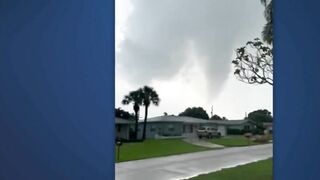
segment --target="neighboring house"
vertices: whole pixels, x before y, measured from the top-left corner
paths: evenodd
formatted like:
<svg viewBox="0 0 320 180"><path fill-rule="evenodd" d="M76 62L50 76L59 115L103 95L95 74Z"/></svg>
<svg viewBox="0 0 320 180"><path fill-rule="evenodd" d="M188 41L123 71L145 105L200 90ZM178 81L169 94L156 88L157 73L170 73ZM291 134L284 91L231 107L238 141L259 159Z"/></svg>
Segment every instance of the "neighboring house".
<svg viewBox="0 0 320 180"><path fill-rule="evenodd" d="M272 134L273 132L273 123L271 122L266 122L262 124L264 125L263 126L265 129L265 133L268 134Z"/></svg>
<svg viewBox="0 0 320 180"><path fill-rule="evenodd" d="M146 136L148 138L173 137L188 137L196 135L196 131L199 127L204 126L212 126L217 128L218 132L223 136L227 135L227 129L238 129L240 130L253 128L253 125L247 120L207 120L189 117L181 116L158 116L160 117L155 117L147 119ZM139 129L138 136L141 137L143 128L143 120L139 120Z"/></svg>
<svg viewBox="0 0 320 180"><path fill-rule="evenodd" d="M115 124L116 138L119 139L126 139L126 140L130 139L130 127L131 129L134 125L134 121L130 120L123 119L121 118L117 118L116 116L115 120Z"/></svg>

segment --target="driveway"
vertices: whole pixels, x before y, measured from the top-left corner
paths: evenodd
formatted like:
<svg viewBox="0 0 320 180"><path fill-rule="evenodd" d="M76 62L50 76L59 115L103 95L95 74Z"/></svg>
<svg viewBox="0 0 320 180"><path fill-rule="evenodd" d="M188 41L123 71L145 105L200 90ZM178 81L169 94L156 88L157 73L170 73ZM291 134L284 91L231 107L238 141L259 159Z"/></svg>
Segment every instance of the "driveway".
<svg viewBox="0 0 320 180"><path fill-rule="evenodd" d="M267 144L265 145L259 145L247 147L238 147L215 150L211 150L203 152L190 153L186 154L140 160L120 163L116 163L116 180L140 180L144 179L161 180L175 180L188 178L202 174L217 171L223 168L233 167L239 165L248 163L272 157L272 152L273 144Z"/></svg>
<svg viewBox="0 0 320 180"><path fill-rule="evenodd" d="M184 141L191 144L198 146L200 146L210 148L224 148L224 146L216 144L200 139L196 137L197 138L192 137L194 138L186 138L182 140Z"/></svg>

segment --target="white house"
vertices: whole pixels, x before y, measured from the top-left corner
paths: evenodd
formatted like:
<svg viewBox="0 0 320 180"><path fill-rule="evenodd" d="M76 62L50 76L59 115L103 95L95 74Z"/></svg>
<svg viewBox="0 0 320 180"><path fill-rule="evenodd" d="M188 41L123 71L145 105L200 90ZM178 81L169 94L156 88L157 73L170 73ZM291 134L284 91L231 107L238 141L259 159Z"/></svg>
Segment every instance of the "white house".
<svg viewBox="0 0 320 180"><path fill-rule="evenodd" d="M240 130L249 129L253 128L253 125L247 120L208 120L190 117L182 116L160 116L147 119L146 136L147 138L168 137L183 137L194 136L196 135L196 131L199 127L204 126L215 126L222 137L228 134L228 129L236 129ZM143 120L139 120L139 129L138 136L141 137L142 135L143 124Z"/></svg>
<svg viewBox="0 0 320 180"><path fill-rule="evenodd" d="M134 126L134 121L126 120L127 119L117 118L116 116L115 120L115 124L116 138L119 139L130 139L130 128L131 128L133 124Z"/></svg>

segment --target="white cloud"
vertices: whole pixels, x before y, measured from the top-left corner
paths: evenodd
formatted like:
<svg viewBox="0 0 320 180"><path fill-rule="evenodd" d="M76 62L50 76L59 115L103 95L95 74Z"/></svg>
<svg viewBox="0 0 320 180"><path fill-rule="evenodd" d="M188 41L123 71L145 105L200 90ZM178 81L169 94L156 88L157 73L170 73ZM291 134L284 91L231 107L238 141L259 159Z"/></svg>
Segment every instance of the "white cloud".
<svg viewBox="0 0 320 180"><path fill-rule="evenodd" d="M235 49L247 41L259 36L264 23L263 8L259 1L245 0L240 1L230 0L204 0L200 1L192 0L163 0L159 1L145 0L116 0L116 7L116 42L117 49L116 58L116 106L122 106L120 102L124 95L140 86L147 85L153 86L158 92L162 100L159 107L151 107L150 116L160 115L164 112L176 114L182 111L189 106L203 106L209 114L212 103L217 114L229 117L242 117L245 111L250 111L259 108L272 108L272 88L264 86L250 86L237 81L232 74L231 61ZM132 107L126 107L126 109L131 111Z"/></svg>

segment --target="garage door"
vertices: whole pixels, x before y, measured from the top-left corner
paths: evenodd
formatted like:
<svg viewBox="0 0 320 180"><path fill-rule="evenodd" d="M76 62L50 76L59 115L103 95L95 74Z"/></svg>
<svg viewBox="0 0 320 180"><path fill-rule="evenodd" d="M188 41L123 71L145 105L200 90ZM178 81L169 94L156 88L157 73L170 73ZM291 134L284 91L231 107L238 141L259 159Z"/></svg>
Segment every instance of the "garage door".
<svg viewBox="0 0 320 180"><path fill-rule="evenodd" d="M222 133L221 134L221 136L226 136L227 135L226 132L226 127L224 126L218 126L218 132Z"/></svg>

